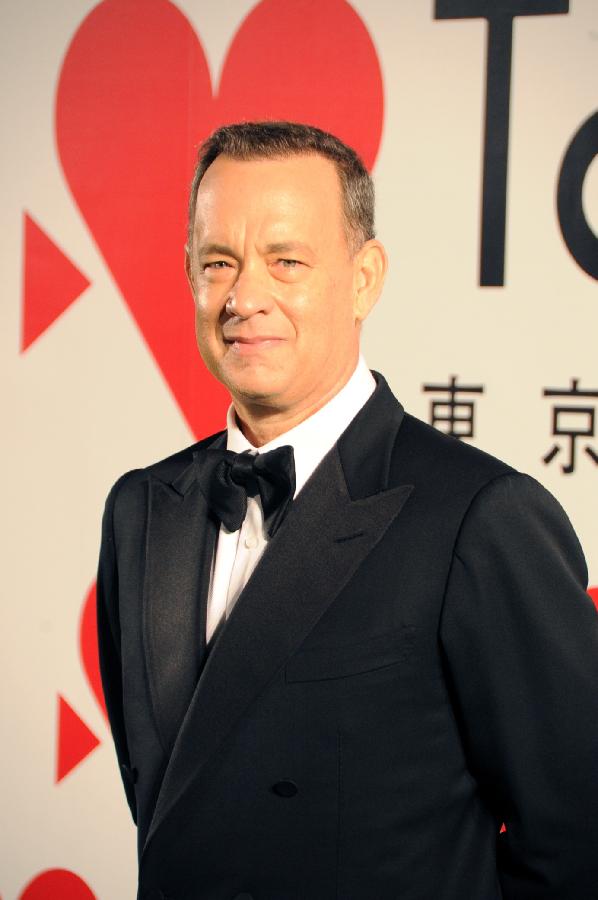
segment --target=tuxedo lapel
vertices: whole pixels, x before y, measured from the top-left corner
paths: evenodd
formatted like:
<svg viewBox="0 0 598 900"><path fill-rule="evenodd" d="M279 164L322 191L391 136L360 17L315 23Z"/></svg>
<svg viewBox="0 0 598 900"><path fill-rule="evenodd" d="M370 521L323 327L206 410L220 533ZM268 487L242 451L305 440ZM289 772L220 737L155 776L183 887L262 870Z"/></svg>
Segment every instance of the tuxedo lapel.
<svg viewBox="0 0 598 900"><path fill-rule="evenodd" d="M207 505L194 476L194 466L192 462L173 482L167 483L154 476L150 478L144 595L144 642L152 703L157 727L165 753L169 755L194 690L205 653L206 603L212 559L219 525L209 514ZM223 441L220 437L212 446L217 446Z"/></svg>
<svg viewBox="0 0 598 900"><path fill-rule="evenodd" d="M413 488L410 484L387 488L391 449L402 418L402 409L383 382L335 447L329 452L293 503L291 510L267 548L213 646L180 729L161 786L145 846L192 780L196 777L247 708L306 637L401 510ZM371 441L362 441L358 436L369 426ZM355 454L360 455L365 473L355 467ZM197 533L189 525L187 535ZM190 495L196 497L198 492L194 487Z"/></svg>

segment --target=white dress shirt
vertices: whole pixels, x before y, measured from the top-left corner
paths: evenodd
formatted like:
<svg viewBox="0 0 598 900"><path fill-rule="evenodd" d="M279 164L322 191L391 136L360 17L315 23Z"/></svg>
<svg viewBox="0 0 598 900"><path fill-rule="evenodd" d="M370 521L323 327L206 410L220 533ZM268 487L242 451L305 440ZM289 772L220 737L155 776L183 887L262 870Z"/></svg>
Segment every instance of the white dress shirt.
<svg viewBox="0 0 598 900"><path fill-rule="evenodd" d="M285 445L291 445L294 449L296 477L295 497L300 491L315 469L374 391L376 383L361 354L357 366L349 380L337 394L316 412L293 428L257 449L246 439L236 423L234 405L229 406L227 417L227 449L238 453L249 450L255 453L266 452ZM246 517L240 529L231 533L221 524L213 561L207 608L206 641L210 640L219 622L228 616L266 547L269 538L264 529L264 519L260 497L248 497Z"/></svg>

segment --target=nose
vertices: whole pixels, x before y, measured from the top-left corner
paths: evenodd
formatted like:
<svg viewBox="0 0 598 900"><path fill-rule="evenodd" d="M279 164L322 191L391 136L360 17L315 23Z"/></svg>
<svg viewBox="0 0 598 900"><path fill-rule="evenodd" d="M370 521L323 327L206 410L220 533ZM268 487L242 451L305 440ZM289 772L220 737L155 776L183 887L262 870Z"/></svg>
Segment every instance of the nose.
<svg viewBox="0 0 598 900"><path fill-rule="evenodd" d="M234 285L227 298L225 308L228 315L232 317L249 318L258 313L266 313L270 311L273 302L266 279L262 277L255 266L241 268Z"/></svg>

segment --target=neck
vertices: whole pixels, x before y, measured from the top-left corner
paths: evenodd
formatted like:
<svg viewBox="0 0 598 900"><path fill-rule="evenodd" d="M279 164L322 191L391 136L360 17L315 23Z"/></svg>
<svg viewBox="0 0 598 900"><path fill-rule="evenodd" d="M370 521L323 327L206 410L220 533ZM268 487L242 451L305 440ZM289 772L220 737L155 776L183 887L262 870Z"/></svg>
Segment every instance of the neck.
<svg viewBox="0 0 598 900"><path fill-rule="evenodd" d="M315 413L337 394L347 384L357 365L357 360L351 362L327 391L308 398L302 403L283 408L249 401L239 397L233 397L233 403L238 425L243 434L254 447L260 447L287 432Z"/></svg>

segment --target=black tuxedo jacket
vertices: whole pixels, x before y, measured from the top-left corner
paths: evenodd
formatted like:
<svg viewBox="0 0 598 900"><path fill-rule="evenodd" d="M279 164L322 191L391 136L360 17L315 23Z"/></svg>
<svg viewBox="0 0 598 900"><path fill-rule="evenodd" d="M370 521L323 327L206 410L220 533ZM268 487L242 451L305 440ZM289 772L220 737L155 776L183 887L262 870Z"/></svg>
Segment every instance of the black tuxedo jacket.
<svg viewBox="0 0 598 900"><path fill-rule="evenodd" d="M534 479L406 414L380 375L376 391L308 481L260 561L225 625L205 648L205 620L210 564L218 530L196 481L192 447L147 468L128 473L115 484L106 503L98 583L99 640L104 688L125 789L139 836L139 899L158 900L594 900L598 897L598 617L585 591L587 573L580 545L560 505ZM224 445L224 432L201 443Z"/></svg>

